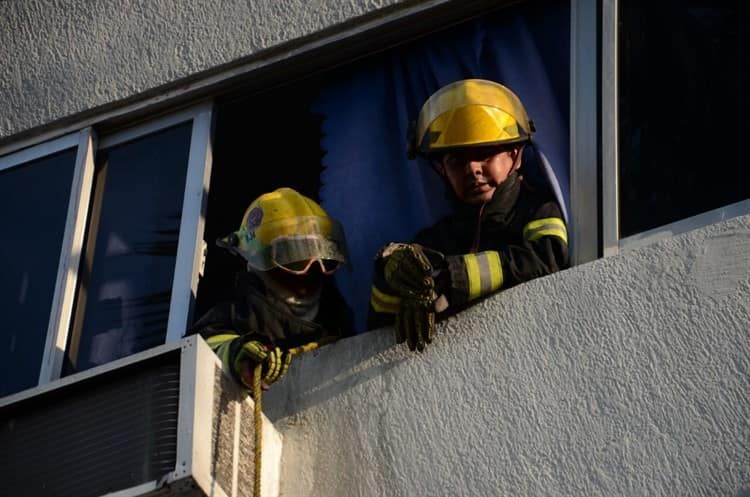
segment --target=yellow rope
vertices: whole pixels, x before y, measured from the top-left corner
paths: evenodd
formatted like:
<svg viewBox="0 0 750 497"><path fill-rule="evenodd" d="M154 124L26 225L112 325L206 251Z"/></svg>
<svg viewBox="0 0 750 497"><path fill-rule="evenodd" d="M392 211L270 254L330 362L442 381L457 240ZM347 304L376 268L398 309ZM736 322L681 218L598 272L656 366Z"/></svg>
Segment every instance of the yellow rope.
<svg viewBox="0 0 750 497"><path fill-rule="evenodd" d="M261 458L262 436L262 391L261 384L262 364L257 364L254 370L253 381L254 417L255 430L254 439L255 444L254 457L254 497L261 497Z"/></svg>
<svg viewBox="0 0 750 497"><path fill-rule="evenodd" d="M322 337L319 341L310 343L289 349L288 351L293 357L300 354L312 351L322 346L335 342L338 339L335 337Z"/></svg>
<svg viewBox="0 0 750 497"><path fill-rule="evenodd" d="M262 390L261 386L262 364L256 364L253 374L254 423L255 425L255 451L254 490L253 495L256 497L261 497L261 470L262 436ZM314 350L322 346L336 341L336 337L325 337L317 342L313 342L287 350L292 357Z"/></svg>

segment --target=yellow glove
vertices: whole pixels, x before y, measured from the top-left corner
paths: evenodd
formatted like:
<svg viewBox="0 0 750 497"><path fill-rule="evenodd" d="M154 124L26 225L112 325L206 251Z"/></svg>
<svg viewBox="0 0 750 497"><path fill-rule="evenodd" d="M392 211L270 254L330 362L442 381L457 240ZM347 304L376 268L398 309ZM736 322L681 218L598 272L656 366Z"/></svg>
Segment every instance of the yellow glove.
<svg viewBox="0 0 750 497"><path fill-rule="evenodd" d="M274 383L284 377L288 371L293 355L286 350L282 351L278 346L269 351L267 362L266 363L268 367L264 371L264 375L262 379L268 384Z"/></svg>
<svg viewBox="0 0 750 497"><path fill-rule="evenodd" d="M395 326L396 338L397 343L402 343L406 341L408 346L411 351L415 351L422 352L427 344L431 343L435 326L435 320L434 299L421 299L403 298L400 303L398 312L396 316Z"/></svg>
<svg viewBox="0 0 750 497"><path fill-rule="evenodd" d="M434 293L435 283L432 275L433 267L420 245L414 244L392 243L383 250L382 256L385 260L384 269L384 277L389 286L401 297L409 297L421 299Z"/></svg>
<svg viewBox="0 0 750 497"><path fill-rule="evenodd" d="M238 352L235 358L233 366L236 374L245 387L252 388L253 384L253 370L258 363L263 365L261 378L265 389L271 384L283 378L287 372L293 356L286 351L282 351L279 347L269 347L258 341L247 341Z"/></svg>

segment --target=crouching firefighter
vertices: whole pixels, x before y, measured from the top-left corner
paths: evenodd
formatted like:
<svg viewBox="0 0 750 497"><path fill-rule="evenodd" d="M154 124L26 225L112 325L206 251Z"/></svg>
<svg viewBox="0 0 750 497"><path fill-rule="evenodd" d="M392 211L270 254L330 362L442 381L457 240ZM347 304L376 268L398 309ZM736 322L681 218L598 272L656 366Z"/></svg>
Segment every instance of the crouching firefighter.
<svg viewBox="0 0 750 497"><path fill-rule="evenodd" d="M434 225L419 232L411 243L390 243L376 254L370 306L369 327L375 328L395 322L396 342L407 342L409 349L420 351L431 342L436 318L451 314L492 293L559 270L569 266L567 230L560 207L550 189L530 185L523 177L522 159L524 148L530 146L534 126L519 98L507 87L488 80L470 79L455 82L441 88L425 102L411 130L408 144L410 159L419 155L426 159L443 178L455 201L454 211Z"/></svg>
<svg viewBox="0 0 750 497"><path fill-rule="evenodd" d="M224 369L251 391L256 365L262 365L261 376L263 390L286 374L294 354L352 333L352 319L350 310L335 287L332 275L347 259L346 243L341 225L333 219L314 201L289 188L281 188L256 198L248 207L238 230L217 241L218 245L245 259L247 267L236 276L234 300L217 304L193 325L188 333L200 333L222 361Z"/></svg>

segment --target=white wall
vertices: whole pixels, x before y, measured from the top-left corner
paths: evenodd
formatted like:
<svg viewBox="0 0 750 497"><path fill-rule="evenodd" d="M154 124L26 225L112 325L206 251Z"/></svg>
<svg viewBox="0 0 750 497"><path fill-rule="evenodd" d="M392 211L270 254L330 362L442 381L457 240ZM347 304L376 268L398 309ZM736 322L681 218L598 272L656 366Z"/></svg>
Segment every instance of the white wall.
<svg viewBox="0 0 750 497"><path fill-rule="evenodd" d="M404 3L404 0L224 0L220 1L200 0L183 1L169 0L7 0L0 3L0 138L103 105L124 100L221 65L256 55L267 49L308 36L388 7Z"/></svg>
<svg viewBox="0 0 750 497"><path fill-rule="evenodd" d="M503 292L440 325L435 343L420 356L394 344L389 328L349 339L297 360L288 378L273 388L263 400L266 412L284 436L281 491L283 496L543 496L678 496L699 495L750 497L750 216L745 216L604 260L600 260Z"/></svg>

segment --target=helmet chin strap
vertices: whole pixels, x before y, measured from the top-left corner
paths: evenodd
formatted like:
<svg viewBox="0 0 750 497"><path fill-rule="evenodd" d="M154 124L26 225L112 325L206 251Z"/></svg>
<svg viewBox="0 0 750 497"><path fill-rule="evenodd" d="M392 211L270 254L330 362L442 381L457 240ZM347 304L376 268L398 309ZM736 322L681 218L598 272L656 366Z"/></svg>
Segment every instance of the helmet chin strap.
<svg viewBox="0 0 750 497"><path fill-rule="evenodd" d="M519 169L521 165L521 162L523 154L525 150L526 144L524 143L519 146L516 153L511 171L515 171Z"/></svg>
<svg viewBox="0 0 750 497"><path fill-rule="evenodd" d="M319 310L322 288L319 288L312 292L302 297L298 296L292 291L288 289L272 278L267 272L261 271L252 271L260 277L263 282L270 297L282 304L295 316L299 318L311 321L315 319Z"/></svg>

